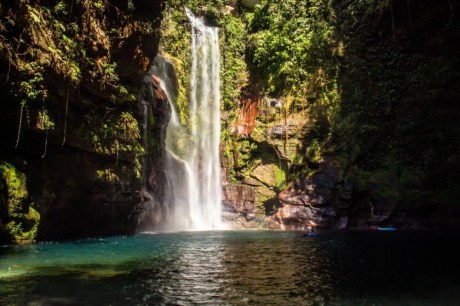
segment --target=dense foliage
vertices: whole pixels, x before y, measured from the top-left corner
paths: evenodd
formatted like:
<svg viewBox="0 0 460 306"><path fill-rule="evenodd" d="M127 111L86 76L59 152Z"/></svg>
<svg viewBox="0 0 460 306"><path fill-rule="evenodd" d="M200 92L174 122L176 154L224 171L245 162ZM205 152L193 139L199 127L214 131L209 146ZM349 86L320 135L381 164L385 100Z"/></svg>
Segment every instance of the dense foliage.
<svg viewBox="0 0 460 306"><path fill-rule="evenodd" d="M8 67L8 72L4 81L9 85L11 100L16 100L19 111L17 134L15 146L19 146L21 142L21 133L23 129L32 129L46 133L44 156L49 133L60 137L63 144L67 141L83 140L86 145L105 154L114 154L122 150L127 154L140 154L142 150L138 144L139 132L132 133L127 131L121 134L135 136L128 140L125 136L122 142L118 130L107 128L104 132L87 128L93 123L86 120L77 120L78 115L74 114L75 107L69 107L78 95L84 99L92 99L91 95L100 97L111 104L98 107L98 112L102 112L109 118L108 122L95 124L108 125L112 121L127 121L112 110L117 105L124 105L123 109L131 111L136 107L136 94L133 88L129 89L120 80L113 45L120 37L112 37L116 33L110 28L123 25L127 29L126 21L130 13L129 9L124 12L103 1L80 1L74 2L58 1L51 4L38 1L20 1L10 7L6 5L2 8L0 24L0 51L3 61ZM140 27L155 29L151 24L139 24ZM117 18L111 19L106 17L116 13ZM60 88L55 89L57 78ZM92 130L95 136L85 132ZM120 124L120 127L133 125ZM87 94L88 88L91 93Z"/></svg>
<svg viewBox="0 0 460 306"><path fill-rule="evenodd" d="M458 201L458 188L452 187L458 184L459 155L460 149L458 139L458 106L459 90L452 84L458 84L460 75L457 69L460 59L458 55L451 51L451 35L458 35L458 22L452 20L453 8L448 5L395 1L391 3L381 3L376 0L367 3L353 2L341 11L337 32L346 47L339 80L341 92L340 114L334 124L333 147L341 156L345 174L355 179L359 189L369 192L372 198L389 198L399 204L400 209L442 204L443 208L449 211Z"/></svg>
<svg viewBox="0 0 460 306"><path fill-rule="evenodd" d="M40 218L39 214L30 202L28 196L26 185L26 178L24 174L19 171L13 166L4 162L0 162L0 236L4 235L8 235L7 239L18 243L20 240L33 241L36 237Z"/></svg>
<svg viewBox="0 0 460 306"><path fill-rule="evenodd" d="M458 33L458 23L452 17L455 9L450 6L432 5L432 11L427 10L423 5L400 1L389 2L373 1L286 1L280 2L262 1L253 13L247 13L249 37L248 51L250 66L263 81L265 92L272 96L283 97L285 117L306 107L310 110L304 120L310 124L298 154L301 158L293 157L304 171L326 156L332 157L342 169L342 179L355 181L356 194L371 202L384 198L399 204L400 209L419 207L432 203L455 204L458 193L454 187L458 179L457 170L459 165L458 128L458 112L455 101L460 93L451 86L460 76L455 68L460 58L448 50L452 41L444 33ZM299 171L297 166L291 170Z"/></svg>
<svg viewBox="0 0 460 306"><path fill-rule="evenodd" d="M54 226L71 227L63 215L97 210L93 204L101 201L102 197L93 197L89 190L94 187L111 194L109 201L117 198L116 190L127 190L140 183L141 163L144 152L140 136L141 118L138 100L142 86L142 81L157 51L162 1L116 1L90 1L86 0L68 1L22 0L18 1L1 1L0 6L0 89L2 96L0 107L0 128L2 135L0 146L0 162L19 170L24 177L24 187L34 200L35 206L28 210L18 211L22 216L5 215L3 209L0 215L2 230L8 232L7 238L0 234L0 240L10 242L20 236L13 233L30 232L29 223L22 219L36 218L33 208L37 208L43 223L39 228L39 232L47 229L59 235L59 230ZM47 218L47 214L56 212L60 216ZM104 226L95 222L94 227L104 230ZM79 232L88 230L90 221ZM79 231L74 225L71 234ZM133 202L138 201L134 194L131 198ZM13 196L5 192L7 200Z"/></svg>
<svg viewBox="0 0 460 306"><path fill-rule="evenodd" d="M281 2L264 1L258 6L253 14L249 14L250 25L249 29L251 42L248 47L251 54L251 61L255 68L266 80L268 94L283 95L290 94L299 97L305 97L309 95L326 95L334 85L332 80L335 74L334 56L333 52L335 44L334 37L335 13L328 0L318 1L300 1L293 0ZM320 88L320 92L315 92Z"/></svg>

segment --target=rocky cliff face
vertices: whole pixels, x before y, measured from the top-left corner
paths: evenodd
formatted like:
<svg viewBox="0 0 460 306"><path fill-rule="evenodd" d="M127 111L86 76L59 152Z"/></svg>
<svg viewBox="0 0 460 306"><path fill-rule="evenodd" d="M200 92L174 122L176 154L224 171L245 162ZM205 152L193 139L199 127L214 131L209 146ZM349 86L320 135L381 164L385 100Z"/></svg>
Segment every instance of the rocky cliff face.
<svg viewBox="0 0 460 306"><path fill-rule="evenodd" d="M225 184L223 187L223 218L225 222L234 225L240 226L244 228L250 228L259 226L256 222L256 217L258 213L258 209L256 205L256 196L254 188L246 185L238 184Z"/></svg>
<svg viewBox="0 0 460 306"><path fill-rule="evenodd" d="M144 157L142 171L141 201L137 207L135 216L139 229L150 229L156 225L162 224L165 213L168 209L167 196L170 187L168 181L168 173L166 173L166 143L167 127L171 117L171 108L166 94L160 86L160 79L155 75L150 75L145 77L144 82L144 94L142 98L143 120L143 139L145 152Z"/></svg>
<svg viewBox="0 0 460 306"><path fill-rule="evenodd" d="M296 52L285 58L270 57L267 71L252 71L246 97L241 99L239 116L232 131L239 134L226 145L233 154L225 161L228 168L234 169L236 179L256 190L255 202L268 216L266 223L271 228L302 229L309 225L310 220L325 228L346 228L365 229L389 226L407 228L458 227L458 205L458 174L459 164L458 119L459 75L457 67L459 61L457 41L460 33L457 2L449 1L444 2L395 0L386 2L335 1L333 7L325 7L329 4L308 3L326 11L317 22L324 24L329 16L334 16L328 29L335 33L326 45L313 50L319 60L303 70L290 69L288 64ZM282 31L283 25L271 29L267 20L276 23L266 10L283 8L281 4L267 4L254 14L262 16L253 44L275 31L291 42L297 39ZM295 76L302 72L307 76L304 85L305 93L293 92L282 94L284 78L274 79L274 74ZM264 82L276 87L279 91L260 99L262 92L256 87ZM280 54L292 52L272 40ZM264 45L255 51L268 56L270 48ZM256 113L245 101L258 100ZM270 77L264 79L264 73L268 73ZM305 18L296 21L305 23Z"/></svg>
<svg viewBox="0 0 460 306"><path fill-rule="evenodd" d="M142 146L142 108L138 98L143 97L150 107L152 118L168 118L168 110L162 108L161 93L148 91L154 81L142 81L157 53L163 1L80 1L74 2L32 1L5 1L0 4L0 89L3 95L0 111L0 160L27 177L27 196L21 199L22 215L34 209L41 216L37 232L37 239L58 239L133 232L137 226L136 209L141 201L139 194L142 185L141 176L144 150ZM8 180L3 170L0 177L5 188L0 199L0 235L9 241L20 240L24 233L27 222L8 210ZM156 140L160 146L161 132Z"/></svg>

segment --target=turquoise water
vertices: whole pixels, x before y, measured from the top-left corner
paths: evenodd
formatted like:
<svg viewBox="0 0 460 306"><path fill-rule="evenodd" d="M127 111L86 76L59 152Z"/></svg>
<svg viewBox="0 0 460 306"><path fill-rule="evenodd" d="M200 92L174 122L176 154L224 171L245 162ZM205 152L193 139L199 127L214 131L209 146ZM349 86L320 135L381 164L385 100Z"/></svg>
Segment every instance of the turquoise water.
<svg viewBox="0 0 460 306"><path fill-rule="evenodd" d="M151 234L142 234L131 237L118 237L0 248L0 305L456 305L460 304L460 252L454 248L459 236L437 233L369 232L323 234L318 237L303 237L301 232L255 231L222 231Z"/></svg>

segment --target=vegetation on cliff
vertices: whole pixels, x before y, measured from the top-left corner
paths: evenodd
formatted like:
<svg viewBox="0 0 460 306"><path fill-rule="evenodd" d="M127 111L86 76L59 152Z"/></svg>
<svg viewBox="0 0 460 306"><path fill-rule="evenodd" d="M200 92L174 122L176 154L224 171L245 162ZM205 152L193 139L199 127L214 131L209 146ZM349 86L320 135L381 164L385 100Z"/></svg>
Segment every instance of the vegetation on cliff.
<svg viewBox="0 0 460 306"><path fill-rule="evenodd" d="M158 25L154 26L154 21L134 24L128 22L134 8L129 6L123 11L123 7L114 7L111 3L100 1L78 1L74 3L59 1L53 4L39 1L20 1L13 4L3 4L1 8L0 39L0 50L2 58L2 68L6 68L3 82L10 87L6 96L17 105L10 105L18 110L16 148L21 145L21 134L24 129L34 130L46 134L43 151L45 157L49 133L58 138L62 144L68 143L103 154L116 155L139 155L143 152L139 142L139 135L136 120L126 112L133 113L137 106L136 88L129 83L120 80L124 67L117 67L118 58L123 56L115 46L132 32L141 30L153 33ZM83 103L96 97L101 101L94 106ZM105 122L95 118L106 118ZM111 125L119 126L112 130ZM78 100L84 102L78 106ZM82 118L80 113L86 113ZM91 114L93 110L97 115Z"/></svg>
<svg viewBox="0 0 460 306"><path fill-rule="evenodd" d="M14 166L4 162L0 162L0 236L5 236L9 240L17 243L33 241L36 237L40 218L39 214L28 199L28 195L25 175L17 170Z"/></svg>
<svg viewBox="0 0 460 306"><path fill-rule="evenodd" d="M256 45L253 58L254 64L263 70L269 92L300 96L307 100L310 118L316 119L303 139L303 165L314 165L315 159L307 153L316 147L322 157L331 156L342 169L342 179L355 182L355 201L366 203L385 199L396 203L398 210L428 209L434 213L433 204L440 211L452 211L458 201L458 174L460 148L457 135L459 130L457 101L460 93L453 84L458 84L459 74L457 68L460 58L452 49L460 33L454 7L447 4L414 3L401 1L384 2L378 1L293 1L280 4L264 3L256 9L253 25L263 29L252 36L257 38L267 36L266 41ZM283 13L291 11L289 22L276 22ZM297 40L308 51L296 48ZM299 5L307 5L307 9L298 10ZM264 53L266 47L275 48ZM298 25L300 30L292 30Z"/></svg>
<svg viewBox="0 0 460 306"><path fill-rule="evenodd" d="M142 145L140 129L142 120L138 100L142 86L142 81L157 53L160 21L163 1L80 1L21 0L17 1L3 1L0 5L0 87L3 96L0 108L0 127L2 131L0 158L19 169L27 178L30 194L40 203L37 207L46 225L39 228L41 233L53 222L60 222L55 213L63 219L66 214L74 215L91 211L96 206L90 204L120 200L120 192L131 194L131 189L140 184L141 164L144 151ZM134 208L139 199L134 195L131 200ZM66 226L64 221L54 230L58 234L60 226ZM86 229L73 228L75 234ZM100 191L87 193L99 186ZM77 200L78 188L82 193Z"/></svg>
<svg viewBox="0 0 460 306"><path fill-rule="evenodd" d="M457 101L460 92L453 85L459 82L459 73L455 68L460 60L454 46L460 32L455 5L405 1L338 1L320 0L298 1L294 0L278 2L218 1L206 3L199 1L184 1L170 4L167 20L171 23L163 41L163 48L184 64L181 69L186 69L188 42L182 31L175 32L170 29L181 28L188 30L183 8L188 7L222 28L223 72L222 96L224 113L223 148L227 173L231 181L250 182L258 166L266 164L285 165L280 168L286 171L286 184L317 170L320 164L326 161L341 169L339 185L354 182L354 206L367 205L383 199L396 204L398 211L453 211L458 197L457 189L459 162ZM249 115L253 103L258 104L258 116Z"/></svg>

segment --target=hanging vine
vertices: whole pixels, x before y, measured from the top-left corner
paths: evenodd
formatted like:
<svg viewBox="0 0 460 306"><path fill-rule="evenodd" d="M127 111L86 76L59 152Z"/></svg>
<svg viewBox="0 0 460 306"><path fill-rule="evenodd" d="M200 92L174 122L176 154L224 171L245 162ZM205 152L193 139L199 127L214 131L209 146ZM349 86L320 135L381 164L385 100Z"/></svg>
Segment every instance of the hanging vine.
<svg viewBox="0 0 460 306"><path fill-rule="evenodd" d="M22 122L23 113L24 107L27 101L23 100L21 102L20 112L18 128L17 137L15 145L15 149L17 149L19 144L21 134Z"/></svg>
<svg viewBox="0 0 460 306"><path fill-rule="evenodd" d="M48 141L49 129L46 129L44 149L43 155L42 153L41 158L44 158L46 156L47 150Z"/></svg>
<svg viewBox="0 0 460 306"><path fill-rule="evenodd" d="M42 105L41 118L40 127L45 130L45 137L44 150L42 156L41 154L41 158L44 158L46 156L48 143L48 138L50 129L54 128L54 124L50 119L48 112L45 108L44 101L45 103L45 99L47 96L47 92L43 90L42 97Z"/></svg>
<svg viewBox="0 0 460 306"><path fill-rule="evenodd" d="M68 82L67 88L66 101L65 110L64 121L63 136L63 140L61 145L63 146L64 145L66 141L67 125L67 118L68 114L69 100L70 84Z"/></svg>

